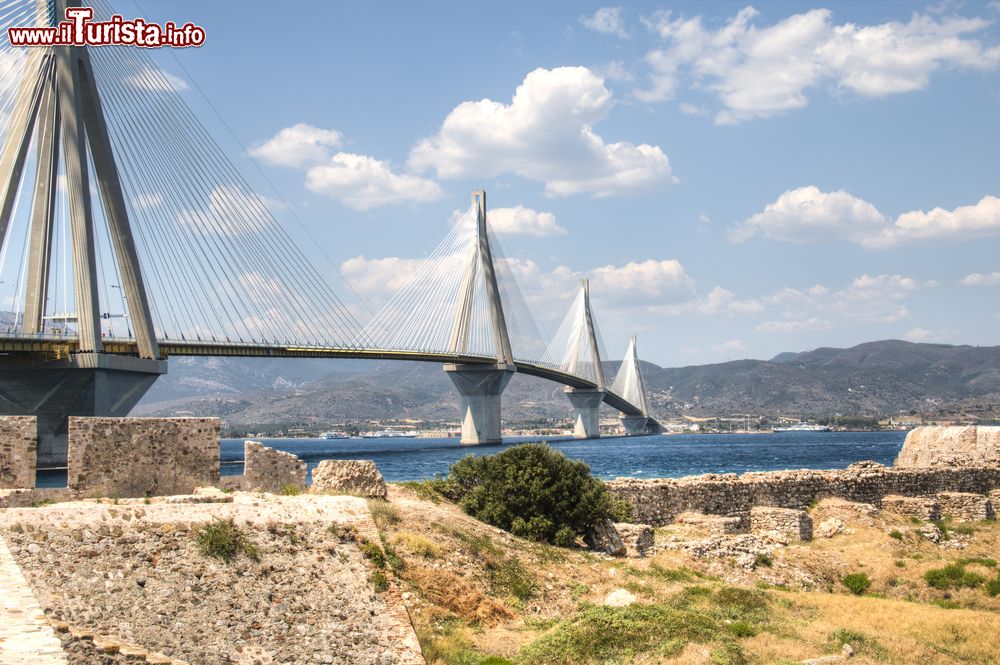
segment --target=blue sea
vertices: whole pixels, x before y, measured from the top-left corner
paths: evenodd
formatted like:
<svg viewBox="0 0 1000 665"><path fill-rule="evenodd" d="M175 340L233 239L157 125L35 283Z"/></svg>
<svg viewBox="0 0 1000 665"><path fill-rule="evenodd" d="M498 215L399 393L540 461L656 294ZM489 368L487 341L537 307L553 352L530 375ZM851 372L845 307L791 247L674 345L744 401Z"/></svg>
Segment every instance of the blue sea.
<svg viewBox="0 0 1000 665"><path fill-rule="evenodd" d="M842 468L861 460L871 460L890 465L902 446L906 432L850 432L751 434L702 434L604 438L591 440L548 439L548 444L571 458L585 461L596 476L605 479L627 476L641 478L676 477L708 473L740 473L751 471ZM414 438L324 440L320 439L259 439L265 445L295 454L307 462L310 472L325 458L373 460L387 481L420 480L447 473L449 466L463 456L491 454L522 441L540 441L540 437L521 437L492 446L461 446L456 439ZM222 475L237 475L243 472L243 439L223 439L221 450Z"/></svg>

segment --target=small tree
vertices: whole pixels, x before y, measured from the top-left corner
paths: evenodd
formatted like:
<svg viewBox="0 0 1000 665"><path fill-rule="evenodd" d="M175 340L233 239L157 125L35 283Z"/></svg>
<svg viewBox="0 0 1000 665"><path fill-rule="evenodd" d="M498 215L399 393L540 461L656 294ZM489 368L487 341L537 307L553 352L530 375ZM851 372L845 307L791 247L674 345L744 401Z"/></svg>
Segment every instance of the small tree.
<svg viewBox="0 0 1000 665"><path fill-rule="evenodd" d="M627 504L611 495L602 481L592 476L586 463L573 460L543 444L521 444L494 455L478 457L468 456L451 465L448 480L449 492L466 512L483 521L523 537L564 546L569 545L590 526L603 519L625 519L628 513Z"/></svg>

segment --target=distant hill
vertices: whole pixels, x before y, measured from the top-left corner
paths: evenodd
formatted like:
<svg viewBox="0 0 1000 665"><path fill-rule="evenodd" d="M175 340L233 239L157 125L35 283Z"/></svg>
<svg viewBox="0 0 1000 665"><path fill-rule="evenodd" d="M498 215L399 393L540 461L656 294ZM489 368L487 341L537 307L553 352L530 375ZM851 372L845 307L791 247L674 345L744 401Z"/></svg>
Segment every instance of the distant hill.
<svg viewBox="0 0 1000 665"><path fill-rule="evenodd" d="M932 412L947 406L968 403L986 411L1000 404L1000 347L953 346L888 340L863 344L847 349L823 348L801 353L783 353L768 361L746 360L669 369L643 362L643 370L655 416L757 414L813 417ZM318 426L354 420L401 418L455 421L458 397L439 365L393 361L244 359L236 358L173 358L168 375L158 381L135 410L137 415L170 414L180 411L222 417L235 426L304 424ZM518 374L504 393L505 417L509 422L568 417L569 407L560 385ZM607 372L613 376L618 363L608 363Z"/></svg>

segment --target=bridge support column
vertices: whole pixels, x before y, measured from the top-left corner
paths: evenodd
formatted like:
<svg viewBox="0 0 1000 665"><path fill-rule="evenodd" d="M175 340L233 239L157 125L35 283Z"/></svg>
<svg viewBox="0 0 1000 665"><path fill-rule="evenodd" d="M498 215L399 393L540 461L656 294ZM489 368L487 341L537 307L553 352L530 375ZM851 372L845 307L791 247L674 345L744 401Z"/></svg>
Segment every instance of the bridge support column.
<svg viewBox="0 0 1000 665"><path fill-rule="evenodd" d="M501 443L501 394L515 371L502 365L470 365L446 364L444 369L460 394L461 399L460 408L462 423L462 431L461 444L475 445Z"/></svg>
<svg viewBox="0 0 1000 665"><path fill-rule="evenodd" d="M30 365L0 365L0 415L36 415L38 432L37 462L38 468L66 466L68 422L69 416L126 416L160 375L166 372L166 362L100 354L77 354L69 360L51 361Z"/></svg>
<svg viewBox="0 0 1000 665"><path fill-rule="evenodd" d="M565 393L573 407L574 431L574 438L581 439L599 438L600 434L599 427L599 417L600 407L604 399L605 391L598 389L583 389L567 387Z"/></svg>
<svg viewBox="0 0 1000 665"><path fill-rule="evenodd" d="M646 434L647 427L649 420L648 416L638 415L623 415L620 416L620 420L625 430L626 436L634 436Z"/></svg>

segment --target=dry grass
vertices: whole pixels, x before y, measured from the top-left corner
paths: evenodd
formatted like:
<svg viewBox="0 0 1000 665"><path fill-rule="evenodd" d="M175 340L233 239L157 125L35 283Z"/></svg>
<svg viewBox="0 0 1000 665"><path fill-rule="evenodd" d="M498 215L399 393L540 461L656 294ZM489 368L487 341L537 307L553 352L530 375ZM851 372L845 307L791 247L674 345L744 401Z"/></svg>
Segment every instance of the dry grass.
<svg viewBox="0 0 1000 665"><path fill-rule="evenodd" d="M444 550L441 545L425 537L418 534L405 531L401 531L396 533L391 537L391 541L394 545L401 546L406 549L409 553L426 558L437 559L442 558Z"/></svg>
<svg viewBox="0 0 1000 665"><path fill-rule="evenodd" d="M1000 630L1000 597L990 598L983 588L942 591L929 587L922 577L927 570L965 559L994 556L1000 549L1000 525L979 523L965 550L944 549L915 536L919 525L889 514L846 520L849 533L775 551L774 565L748 574L721 560L696 560L678 551L661 551L653 559L609 560L578 551L540 547L473 520L447 501L435 503L404 488L390 487L391 508L397 519L383 520L386 538L406 561L402 584L413 594L406 603L430 662L447 665L480 663L490 655L517 661L530 645L560 629L560 623L577 616L587 604L600 605L609 592L622 587L636 590L642 604L668 604L683 593L715 593L735 582L748 589L761 580L784 585L777 577L796 570L813 590L767 591L771 610L766 625L754 635L732 637L750 663L788 663L840 652L837 637L849 636L864 642L852 664L907 663L1000 663L1000 641L993 638ZM723 663L718 644L690 643L669 656L636 655L619 660L623 663ZM492 581L490 566L514 558L525 577L535 582L535 590L522 601ZM844 574L863 572L873 581L865 596L854 596L839 583ZM947 598L964 609L945 609L931 603ZM990 567L968 562L968 569L995 576ZM896 528L904 535L901 540L888 535Z"/></svg>

